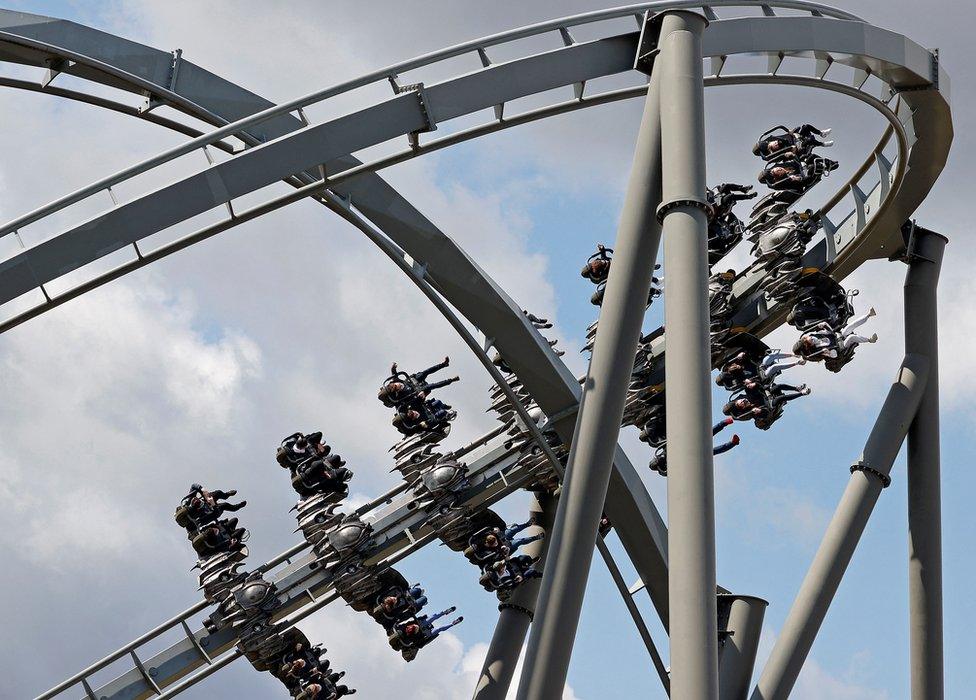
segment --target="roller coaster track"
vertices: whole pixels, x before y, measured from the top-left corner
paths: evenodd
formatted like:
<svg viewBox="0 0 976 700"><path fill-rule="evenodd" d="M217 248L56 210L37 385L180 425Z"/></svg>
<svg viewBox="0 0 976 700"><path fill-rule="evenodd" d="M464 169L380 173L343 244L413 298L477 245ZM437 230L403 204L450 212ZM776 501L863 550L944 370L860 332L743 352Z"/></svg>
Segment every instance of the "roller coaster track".
<svg viewBox="0 0 976 700"><path fill-rule="evenodd" d="M41 83L0 77L0 84L73 99L138 117L193 137L187 143L97 182L0 227L0 235L29 240L21 251L0 263L0 305L20 306L32 294L44 300L1 321L2 332L114 279L211 236L307 197L315 198L363 231L463 330L448 303L487 339L479 359L490 345L502 353L555 432L569 444L581 391L579 383L521 312L520 308L452 241L374 173L382 168L516 125L644 94L646 83L632 70L638 32L619 34L621 17L642 20L644 10L700 8L712 21L704 35L705 55L711 58L706 85L783 84L830 90L873 106L889 123L884 135L852 177L822 207L826 230L804 260L840 281L868 259L896 257L905 249L899 228L922 201L945 164L952 133L946 77L934 54L899 34L874 27L845 12L807 2L752 3L739 1L646 3L551 21L469 42L402 63L277 106L173 55L72 23L0 11L0 60L48 69ZM665 624L667 620L666 538L663 523L634 469L619 448L606 507ZM757 290L760 272L746 269L736 281L735 296L742 301L735 322L761 336L782 323L785 310L765 303ZM317 124L307 114L316 104L376 83L390 83L392 98ZM189 170L199 150L207 166L168 185L119 203L113 189L179 159ZM214 208L226 207L226 219L152 250L138 244L148 237ZM51 84L60 72L145 96L144 108ZM90 697L146 697L154 692L140 660L121 685L93 691L80 676L68 685L82 685ZM205 654L199 647L207 637L187 631L192 652L179 672L162 674L169 685L196 666L218 667L217 654L232 644L215 641ZM55 236L31 241L31 225L69 220L72 204L92 205L101 197L107 211L89 220L71 223ZM494 63L489 55L498 46L517 50L516 41L547 34L558 34L562 48ZM464 75L424 84L423 72L465 55L482 67ZM426 540L400 535L419 523L389 521L399 545L376 552L382 560L403 556ZM296 188L244 210L234 202L282 180ZM85 278L83 266L130 247L133 257L112 270ZM450 120L488 110L493 119L437 138L436 130ZM204 135L191 125L152 114L161 104L220 128ZM328 600L326 593L306 587L289 613L302 617ZM518 479L505 476L503 489L494 487L502 472L486 467L484 503L510 492ZM735 56L765 54L769 69L763 73L733 74ZM406 146L364 163L350 154L406 137ZM594 91L601 78L623 74L638 76L633 87ZM550 101L544 106L512 114L512 102L534 94ZM46 287L70 273L78 284L52 296ZM578 42L571 33L583 25L601 38ZM270 570L302 552L299 546L265 566ZM195 606L170 622L179 626L202 608ZM280 576L300 576L301 563L286 566ZM573 91L571 100L554 97L557 87ZM216 163L209 149L220 149L230 156ZM187 685L161 686L167 698ZM849 213L835 214L844 201L853 205Z"/></svg>

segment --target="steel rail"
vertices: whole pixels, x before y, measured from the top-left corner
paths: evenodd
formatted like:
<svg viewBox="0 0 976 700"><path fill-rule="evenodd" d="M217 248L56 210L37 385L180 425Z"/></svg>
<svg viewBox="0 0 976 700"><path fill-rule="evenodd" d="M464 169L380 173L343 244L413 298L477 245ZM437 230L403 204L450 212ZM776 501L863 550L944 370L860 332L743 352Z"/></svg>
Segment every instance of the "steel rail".
<svg viewBox="0 0 976 700"><path fill-rule="evenodd" d="M804 78L781 75L772 76L771 82L791 84L799 84ZM869 102L876 101L876 105L884 104L854 87L853 89L848 89L848 94L853 94L864 100ZM829 86L833 89L843 91L839 85L823 78L819 79L821 84ZM406 154L400 154L392 158L389 162L396 162L408 157ZM484 133L495 130L500 126L496 124L490 124L482 132ZM721 79L730 84L736 80L727 76ZM108 186L105 182L99 183L99 192L103 188ZM449 141L442 144L445 145L454 141ZM868 163L864 167L871 167ZM565 108L556 108L560 111ZM566 105L567 110L570 105ZM588 102L589 105L594 102ZM533 117L527 117L528 120ZM898 159L903 161L903 158ZM441 144L437 144L442 147ZM810 79L805 80L810 81Z"/></svg>
<svg viewBox="0 0 976 700"><path fill-rule="evenodd" d="M664 0L584 13L556 20L548 21L466 42L381 69L352 80L273 106L220 128L160 154L153 158L120 171L17 218L0 227L0 238L53 212L157 166L229 136L237 136L251 126L371 84L395 78L401 74L439 62L499 45L566 28L640 14L649 10L712 7L733 7L757 9L762 5L798 10L807 10L820 16L853 21L864 21L856 16L825 5L790 0L751 4L742 0L716 0L712 2L700 3L689 0ZM64 49L62 56L96 68L109 75L127 80L171 101L176 105L190 109L198 109L217 124L225 120L207 110L194 106L181 96L107 64ZM0 30L0 39L44 50L46 45Z"/></svg>
<svg viewBox="0 0 976 700"><path fill-rule="evenodd" d="M54 697L148 642L170 630L211 605L208 601L201 600L184 611L157 626L77 673L39 696L38 700ZM353 511L358 516L363 516L378 508L392 504L394 499L409 489L409 484L402 483ZM270 571L283 564L290 564L292 559L310 548L308 542L301 542L287 549L254 569L263 573ZM455 457L463 457L499 436L505 430L503 425L501 430L496 429L451 453Z"/></svg>
<svg viewBox="0 0 976 700"><path fill-rule="evenodd" d="M859 170L857 179L858 179L864 175L870 167L873 161L869 160L865 162ZM904 157L899 157L898 162L899 168L904 169ZM323 187L327 186L333 183L326 181L318 183L312 183L317 184ZM843 198L842 193L839 192L838 195L834 195L837 197L837 202L834 202L832 206L839 202ZM897 187L891 187L891 194L893 194L897 191ZM903 154L907 151L907 147L899 150ZM341 174L351 178L353 176L346 173ZM876 148L874 153L878 153L880 149ZM640 88L635 88L638 92L639 95ZM445 144L439 147L443 147L450 144ZM824 87L822 84L818 87ZM716 5L719 3L711 3ZM890 197L887 201L891 201ZM876 217L872 216L872 220ZM508 118L506 121L510 121ZM699 5L693 5L696 6L701 6Z"/></svg>
<svg viewBox="0 0 976 700"><path fill-rule="evenodd" d="M373 172L437 150L504 129L576 110L640 96L646 92L645 86L620 89L529 111L502 121L474 127L424 144L417 149L411 149L356 166L247 210L236 212L234 217L200 229L152 251L143 251L141 255L61 294L53 295L42 303L0 323L0 333L4 332L122 276L240 224L276 210L309 196L322 197L327 188L346 182L366 173ZM840 93L862 101L874 107L888 120L889 126L869 157L820 210L825 216L851 192L851 185L857 184L875 162L873 155L882 149L892 135L896 135L900 153L907 152L907 135L895 112L886 104L854 87L813 78L789 75L745 74L705 78L707 87L754 84L806 86ZM736 296L752 303L751 292L759 283L759 277L752 274L756 265L751 265L738 274ZM882 204L882 208L890 206L905 177L906 159L899 156L895 161L894 177L889 195ZM884 209L879 207L871 218L880 215ZM385 245L373 240L383 249Z"/></svg>
<svg viewBox="0 0 976 700"><path fill-rule="evenodd" d="M63 98L116 112L167 128L178 133L195 138L206 133L177 121L142 110L136 107L95 95L76 90L50 85L45 86L31 81L4 76L0 76L0 86L46 95ZM212 145L233 154L234 148L222 142L218 142Z"/></svg>
<svg viewBox="0 0 976 700"><path fill-rule="evenodd" d="M476 126L348 169L318 182L321 188L332 187L364 174L374 172L438 150L505 129L585 108L638 97L646 92L645 85L613 90L532 110L488 124ZM235 226L309 196L321 196L318 190L305 188L245 211L235 213L234 217L182 237L176 241L149 252L144 251L134 260L119 265L65 292L50 296L43 302L0 323L1 334L62 304L133 271ZM907 153L907 138L895 112L880 100L854 87L814 78L784 74L738 74L740 75L706 77L705 86L724 86L754 84L806 86L835 92L853 97L875 107L889 122L889 127L871 154L855 172L820 209L821 214L827 214L850 194L852 184L857 184L875 162L875 156L887 143L893 133L898 134L899 154ZM892 191L898 191L905 176L904 156L896 158ZM739 277L748 273L745 269Z"/></svg>

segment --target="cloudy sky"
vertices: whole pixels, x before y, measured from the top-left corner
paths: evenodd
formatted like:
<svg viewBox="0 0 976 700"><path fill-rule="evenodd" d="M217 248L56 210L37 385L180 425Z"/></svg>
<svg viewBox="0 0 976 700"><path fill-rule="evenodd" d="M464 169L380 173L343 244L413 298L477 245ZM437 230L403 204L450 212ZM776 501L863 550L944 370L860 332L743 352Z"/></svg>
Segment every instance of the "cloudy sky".
<svg viewBox="0 0 976 700"><path fill-rule="evenodd" d="M488 377L421 295L359 233L312 202L303 202L227 233L100 289L0 336L0 505L6 633L0 639L0 697L31 697L197 600L192 553L170 514L191 481L238 489L250 503L240 518L252 530L251 561L257 564L294 543L293 493L273 458L274 446L288 432L321 428L356 473L352 491L363 500L395 485L386 451L396 438L374 393L390 362L426 366L448 353L463 380L444 394L460 411L452 446L493 426L486 413ZM551 319L574 371L586 370L577 350L594 313L578 269L597 241L612 243L640 107L629 101L510 130L387 170L383 175L464 248L522 305ZM791 370L789 376L814 388L768 434L738 426L744 444L716 462L719 580L726 588L770 600L760 655L768 654L901 357L901 264L876 262L851 277L860 311L875 305L879 344L863 348L841 376L816 367ZM594 0L477 3L442 0L271 3L246 1L8 2L5 7L79 21L164 50L182 48L186 58L275 101L286 100L431 50L531 22L603 6ZM976 56L970 36L976 8L960 1L857 0L844 8L940 51L952 80L956 135L949 166L917 218L951 238L942 283L942 386L947 683L950 697L963 697L976 681L971 627L976 607L965 583L976 574L972 559L974 383L963 351L976 324L970 269L976 246L968 237L974 86L966 70ZM891 699L908 697L905 464L899 459L794 693L796 698ZM401 565L407 578L424 582L434 606L457 604L467 620L408 666L391 651L377 625L343 607L328 608L303 624L365 697L469 698L491 633L496 604L476 584L476 571L446 549L433 547ZM179 137L121 116L32 94L0 90L0 219L6 220L178 143ZM807 121L834 126L842 176L861 161L884 127L876 115L837 96L780 88L720 89L708 93L709 181L751 181L759 167L749 152L753 138L771 124ZM567 697L664 697L602 564L592 571ZM275 682L240 662L191 691L187 698L274 698ZM629 430L622 439L636 465L647 464L648 452ZM665 480L647 473L648 488L664 512ZM514 497L500 509L514 519L524 512L524 498Z"/></svg>

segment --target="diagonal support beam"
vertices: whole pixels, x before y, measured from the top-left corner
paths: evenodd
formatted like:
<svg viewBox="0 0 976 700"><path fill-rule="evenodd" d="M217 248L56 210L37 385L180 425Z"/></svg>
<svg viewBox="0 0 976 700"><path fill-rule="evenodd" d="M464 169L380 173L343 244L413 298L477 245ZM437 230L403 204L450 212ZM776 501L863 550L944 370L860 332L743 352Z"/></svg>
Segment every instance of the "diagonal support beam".
<svg viewBox="0 0 976 700"><path fill-rule="evenodd" d="M889 473L914 418L925 391L929 372L929 359L917 354L907 354L904 359L858 461L851 469L850 481L835 512L752 696L752 700L785 700L790 694L875 505L882 490L890 481Z"/></svg>
<svg viewBox="0 0 976 700"><path fill-rule="evenodd" d="M537 609L537 619L531 630L518 696L519 700L547 700L561 696L566 678L604 502L607 493L628 385L660 238L660 227L654 215L660 199L660 83L654 70L649 85L615 246L615 255L609 278L564 480Z"/></svg>
<svg viewBox="0 0 976 700"><path fill-rule="evenodd" d="M510 601L499 605L499 617L478 682L472 700L505 700L514 675L514 670L523 646L525 638L534 615L540 580L534 579L524 583L516 589ZM556 498L547 494L535 494L530 510L531 517L534 523L549 535L555 518ZM525 554L542 557L542 564L547 554L549 538L528 545L525 549Z"/></svg>

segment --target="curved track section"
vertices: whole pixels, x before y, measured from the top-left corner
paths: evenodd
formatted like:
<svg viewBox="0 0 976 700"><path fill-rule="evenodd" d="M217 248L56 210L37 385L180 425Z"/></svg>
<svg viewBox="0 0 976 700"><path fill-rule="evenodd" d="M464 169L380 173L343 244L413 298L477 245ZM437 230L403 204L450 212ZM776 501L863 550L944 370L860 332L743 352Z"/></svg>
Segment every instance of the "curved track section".
<svg viewBox="0 0 976 700"><path fill-rule="evenodd" d="M185 155L213 147L233 153L231 158L112 208L0 263L0 305L39 288L46 301L4 323L5 329L154 260L305 197L316 197L363 230L379 230L385 243L420 279L473 323L505 357L552 427L568 445L580 392L578 382L508 296L465 253L382 180L375 170L484 134L561 113L643 94L644 85L587 95L587 85L603 77L631 72L638 34L611 35L583 43L574 40L569 29L656 9L699 7L713 20L705 35L705 53L713 59L708 85L759 83L803 85L843 93L874 106L891 126L852 180L826 204L826 236L808 252L806 261L840 280L868 258L897 256L903 249L899 228L922 200L944 165L952 135L945 79L934 55L903 36L867 25L854 16L807 2L763 3L763 16L719 19L713 9L753 11L756 6L740 2L642 4L540 24L446 49L277 107L185 61L177 52L171 55L71 23L5 12L0 15L0 59L48 68L48 77L33 89L129 113L192 136L194 127L152 115L151 108L164 103L211 124L230 124L0 227L0 236L14 234L85 199L113 194L111 188ZM666 622L666 541L663 525L639 478L618 448L618 461L606 507ZM395 92L391 99L323 123L310 124L304 109L329 98L380 81L389 81ZM755 292L759 276L747 270L736 282L736 297L744 299L736 321L761 335L782 321L782 310L767 306ZM131 246L134 260L52 299L43 286L102 257ZM50 85L60 71L147 96L146 110ZM476 55L483 69L434 84L402 86L398 75L467 54ZM140 240L206 211L227 206L227 219L156 250L141 250ZM557 32L564 43L560 49L493 65L489 48L548 32ZM515 115L505 115L506 103L559 88L573 89L573 98ZM283 179L297 188L293 194L270 198L248 211L235 211L233 201ZM492 109L494 120L438 139L422 136L446 121ZM728 56L757 53L768 56L769 70L763 74L726 74ZM364 165L349 154L405 136L409 146ZM218 665L187 629L198 664ZM834 63L853 67L853 84L832 79ZM832 213L844 200L853 200L853 212L840 218ZM312 590L303 600L313 608L327 600ZM806 12L808 16L776 16L775 7ZM0 84L21 88L24 81L0 78ZM895 144L896 156L885 155L889 140ZM787 69L804 65L802 75ZM183 624L190 611L172 622Z"/></svg>

